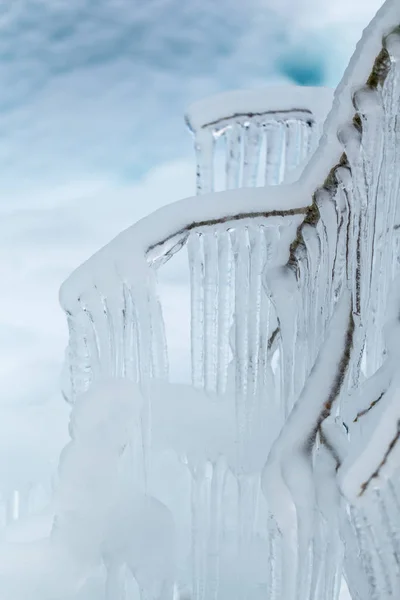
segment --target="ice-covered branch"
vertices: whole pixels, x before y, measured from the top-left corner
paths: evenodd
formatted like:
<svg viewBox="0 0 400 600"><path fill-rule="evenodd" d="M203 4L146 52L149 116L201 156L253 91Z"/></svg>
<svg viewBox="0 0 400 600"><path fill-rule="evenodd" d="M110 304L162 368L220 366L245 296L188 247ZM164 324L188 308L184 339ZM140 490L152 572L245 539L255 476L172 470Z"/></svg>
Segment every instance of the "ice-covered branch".
<svg viewBox="0 0 400 600"><path fill-rule="evenodd" d="M270 508L283 538L283 572L292 571L293 576L282 580L282 599L308 598L307 586L312 579L312 570L315 565L312 560L312 543L316 535L314 510L317 502L317 490L313 466L314 460L313 452L317 434L323 421L330 416L333 405L337 400L344 384L349 365L354 333L354 324L351 312L351 298L346 291L339 301L328 328L327 336L299 399L288 418L279 437L272 448L262 476L262 487Z"/></svg>
<svg viewBox="0 0 400 600"><path fill-rule="evenodd" d="M311 88L291 86L281 87L277 86L258 90L229 92L207 98L192 105L186 115L187 124L194 136L197 164L197 192L203 194L219 189L219 177L225 170L225 182L221 187L228 189L270 184L279 184L289 177L298 178L307 160L317 145L324 120L332 102L332 91L324 88ZM220 165L220 155L225 152L224 164Z"/></svg>
<svg viewBox="0 0 400 600"><path fill-rule="evenodd" d="M143 486L160 491L155 482L155 465L163 453L173 454L182 485L168 506L179 522L190 525L180 539L174 589L199 600L235 597L331 600L337 596L342 552L339 531L346 542L346 574L353 597L392 598L400 592L394 563L400 556L394 517L399 514L396 472L398 441L394 339L382 336L386 296L399 265L398 204L400 181L396 170L399 142L399 4L389 0L365 34L339 88L318 149L296 184L255 189L260 164L266 165L262 180L281 180L286 168L292 168L308 145L305 112L288 97L270 122L269 108L257 104L256 96L231 96L232 106L216 100L192 110L190 118L200 152L198 192L213 189L214 141L226 139L226 188L249 187L187 199L164 208L122 233L70 277L61 290L61 300L70 321L71 401L106 378L122 378L139 387L143 400L136 448ZM175 308L188 333L184 354L192 360L187 386L172 384L169 366L173 345L168 334L161 279L173 261L186 253L186 309ZM123 559L132 571L135 563L125 537L121 553L115 537L106 554L111 575L108 588L112 591L119 565ZM166 532L169 513L139 500L140 514L164 514ZM114 448L106 445L105 464L112 471L117 461ZM92 452L91 442L71 443L71 461L79 450ZM351 506L343 510L336 479L339 466L342 488ZM389 471L393 488L375 489ZM146 535L139 517L132 521L143 543ZM267 458L262 484L266 499L260 495L260 471ZM112 526L121 533L126 522L117 518ZM95 524L95 535L109 539L98 527L104 515ZM270 137L263 151L260 131ZM146 562L144 582L153 574Z"/></svg>

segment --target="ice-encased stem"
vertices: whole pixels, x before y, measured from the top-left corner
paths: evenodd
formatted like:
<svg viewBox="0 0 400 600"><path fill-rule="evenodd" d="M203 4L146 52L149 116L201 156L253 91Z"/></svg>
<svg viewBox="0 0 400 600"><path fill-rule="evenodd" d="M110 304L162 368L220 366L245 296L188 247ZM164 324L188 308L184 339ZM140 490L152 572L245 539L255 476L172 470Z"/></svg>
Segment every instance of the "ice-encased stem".
<svg viewBox="0 0 400 600"><path fill-rule="evenodd" d="M200 388L204 387L204 337L205 333L204 326L204 306L205 300L204 295L204 265L203 234L195 232L189 236L187 245L190 273L191 299L191 345L192 367L192 381L194 386Z"/></svg>

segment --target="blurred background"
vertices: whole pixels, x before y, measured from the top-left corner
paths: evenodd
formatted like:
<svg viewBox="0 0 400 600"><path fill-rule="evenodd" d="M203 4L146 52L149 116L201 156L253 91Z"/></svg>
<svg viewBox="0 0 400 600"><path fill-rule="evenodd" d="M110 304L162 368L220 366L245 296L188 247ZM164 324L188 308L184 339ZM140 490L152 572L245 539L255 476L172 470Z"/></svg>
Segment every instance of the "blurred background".
<svg viewBox="0 0 400 600"><path fill-rule="evenodd" d="M336 86L363 30L381 4L380 0L166 0L3 0L0 7L0 397L4 415L11 405L47 405L60 412L60 424L65 422L59 390L59 379L66 338L65 319L58 305L58 287L73 269L124 228L161 205L194 193L194 165L191 139L182 119L186 105L211 93L238 88L252 88L278 83ZM14 440L27 436L29 427L12 433ZM49 420L43 430L54 427Z"/></svg>

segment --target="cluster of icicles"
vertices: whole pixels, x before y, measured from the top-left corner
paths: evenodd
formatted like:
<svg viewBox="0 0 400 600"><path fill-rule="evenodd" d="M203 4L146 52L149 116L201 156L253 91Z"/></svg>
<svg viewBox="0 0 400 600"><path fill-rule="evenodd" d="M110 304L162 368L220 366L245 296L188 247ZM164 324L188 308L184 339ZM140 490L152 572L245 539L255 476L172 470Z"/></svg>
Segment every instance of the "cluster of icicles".
<svg viewBox="0 0 400 600"><path fill-rule="evenodd" d="M326 136L299 185L211 194L169 207L131 228L86 263L64 286L61 296L70 327L69 366L72 384L66 394L73 403L70 425L71 441L62 453L50 535L30 544L0 544L0 590L4 600L337 600L343 574L353 600L388 600L400 597L400 514L399 439L400 282L399 277L400 176L396 170L400 144L400 30L387 34L389 24L400 22L399 6L391 0L364 44L366 56L373 61L384 36L384 47L367 85L345 80L342 106L333 110ZM310 111L290 109L288 98L283 111L267 109L257 101L245 112L239 95L226 117L227 104L210 103L202 118L192 114L189 120L196 137L198 194L215 190L218 142L226 141L225 187L255 186L295 179L294 172L315 145L318 126ZM168 345L158 280L166 263L179 253L187 254L189 272L191 385L171 383L168 372ZM310 103L318 92L310 91Z"/></svg>
<svg viewBox="0 0 400 600"><path fill-rule="evenodd" d="M229 376L225 393L219 394L154 379L146 384L146 399L140 386L125 379L100 380L77 398L71 413L70 430L72 439L60 458L60 478L55 499L55 517L50 538L29 548L19 546L19 560L30 561L35 553L35 568L20 581L11 572L10 598L24 598L19 586L32 591L32 580L39 600L52 599L166 600L174 598L215 599L241 598L298 600L337 598L342 574L343 538L346 544L349 584L368 594L359 553L362 539L352 536L349 518L361 523L368 518L380 524L387 499L353 508L350 516L343 510L340 487L348 481L348 463L353 464L352 448L342 421L335 416L337 405L324 412L334 389L336 402L346 385L350 362L344 364L350 336L354 335L350 295L344 292L338 301L310 376L281 431L281 413L259 405L249 435L241 445L237 435L235 401ZM386 359L381 368L352 399L355 409L383 396L382 409L387 430L393 415L388 407L400 388L397 366L400 355L400 280L394 287L386 325ZM142 435L143 409L151 402L151 454L143 465L138 443ZM351 485L354 489L367 473L358 470ZM390 522L382 524L385 536L391 536ZM7 556L2 563L3 579L11 557ZM360 524L357 535L366 535ZM392 503L398 498L393 487ZM318 435L325 442L316 444Z"/></svg>
<svg viewBox="0 0 400 600"><path fill-rule="evenodd" d="M90 283L80 276L66 287L71 334L71 363L76 387L72 421L87 402L90 442L74 440L64 457L72 456L71 468L63 475L73 498L82 480L90 502L76 495L73 519L90 547L90 561L71 551L86 568L84 600L89 599L88 580L104 598L190 598L194 600L336 600L344 574L353 599L390 599L399 594L399 539L396 524L399 502L397 466L398 322L400 299L397 278L397 229L387 227L397 216L398 181L386 175L397 143L394 106L397 101L397 62L379 91L363 88L353 96L363 125L362 140L357 122L340 130L340 138L347 158L333 170L332 183L315 191L315 216L292 212L200 224L151 249L151 256L136 256L127 245L112 242L102 256L94 257ZM174 384L168 380L168 353L157 279L165 264L179 252L188 253L190 296L192 385ZM119 425L130 424L116 445L110 446L106 435L114 420L109 416L100 423L102 402L118 415L120 400L138 408L133 424L125 413ZM60 504L56 531L69 533L75 529L64 518L65 505ZM87 469L95 471L104 463L99 485L92 496ZM227 169L244 154L243 136L237 138L240 152L227 153ZM298 161L304 149L296 136L288 135L285 144L297 139ZM149 218L148 231L158 228L159 215ZM380 171L373 168L376 150L381 151ZM125 239L138 240L141 223ZM135 255L135 279L130 276L130 257ZM382 196L388 201L383 211L378 208ZM120 468L120 484L111 484ZM102 374L111 377L105 389ZM101 444L105 444L96 456L96 443ZM215 159L209 152L205 164Z"/></svg>

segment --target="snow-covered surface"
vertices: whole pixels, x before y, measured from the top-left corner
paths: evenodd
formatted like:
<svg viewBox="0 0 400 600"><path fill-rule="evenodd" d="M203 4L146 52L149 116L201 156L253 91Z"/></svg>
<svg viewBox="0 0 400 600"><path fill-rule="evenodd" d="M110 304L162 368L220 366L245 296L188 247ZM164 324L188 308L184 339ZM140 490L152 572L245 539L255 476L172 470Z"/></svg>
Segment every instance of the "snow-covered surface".
<svg viewBox="0 0 400 600"><path fill-rule="evenodd" d="M397 0L386 0L374 18L365 30L359 42L341 81L336 90L334 96L333 107L325 122L323 134L318 150L306 168L301 179L301 184L308 194L312 194L316 188L322 184L321 177L322 173L326 176L334 165L339 163L343 148L337 136L338 130L345 125L351 123L355 113L355 109L352 100L354 92L365 85L371 73L375 60L381 52L383 39L396 28L400 20L400 7ZM398 43L395 38L392 44L388 43L389 52L396 57L398 50Z"/></svg>
<svg viewBox="0 0 400 600"><path fill-rule="evenodd" d="M293 119L297 112L305 113L304 117L314 118L322 124L331 106L333 93L331 89L322 87L289 86L272 86L268 88L255 90L241 90L223 93L208 97L191 105L186 113L186 120L190 128L195 131L232 117L262 115L270 113L278 118L284 118L286 113L290 113Z"/></svg>
<svg viewBox="0 0 400 600"><path fill-rule="evenodd" d="M318 143L324 121L332 103L332 92L326 88L310 88L295 86L280 87L276 86L268 89L240 91L227 93L198 102L189 109L186 115L186 121L193 135L197 161L196 182L197 194L203 194L220 189L218 177L221 170L225 170L225 182L221 189L231 189L237 187L276 185L298 179L302 170Z"/></svg>
<svg viewBox="0 0 400 600"><path fill-rule="evenodd" d="M60 296L62 306L67 309L72 301L74 304L82 289L90 287L97 274L103 273L103 260L111 266L119 259L123 260L135 258L135 273L139 274L141 266L145 267L145 260L148 250L176 236L197 225L205 225L220 221L226 222L247 219L257 215L270 217L279 222L285 218L299 224L306 208L302 202L303 198L295 195L289 196L286 189L279 187L266 189L248 189L232 190L203 196L200 201L195 197L182 200L161 208L120 234L109 244L98 252L75 271L61 287ZM248 203L251 196L251 205Z"/></svg>

